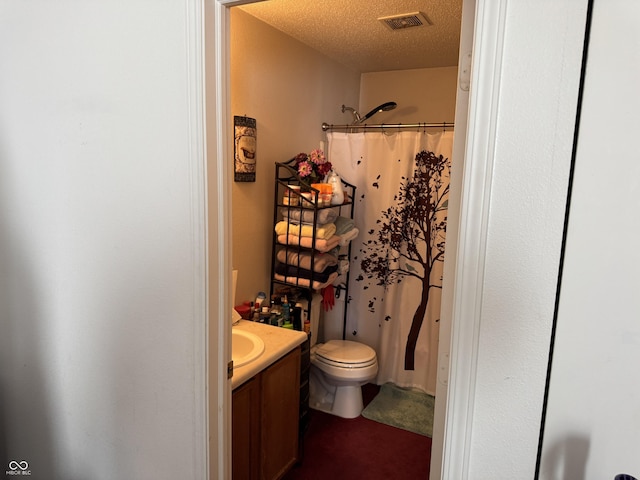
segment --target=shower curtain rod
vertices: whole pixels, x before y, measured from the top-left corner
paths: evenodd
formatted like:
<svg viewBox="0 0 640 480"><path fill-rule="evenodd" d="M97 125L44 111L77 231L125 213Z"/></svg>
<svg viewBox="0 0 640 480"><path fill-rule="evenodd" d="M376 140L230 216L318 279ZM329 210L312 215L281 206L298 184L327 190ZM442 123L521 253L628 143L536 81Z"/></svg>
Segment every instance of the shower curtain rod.
<svg viewBox="0 0 640 480"><path fill-rule="evenodd" d="M409 128L413 129L430 128L453 128L455 124L450 122L432 123L391 124L359 124L329 125L326 122L322 124L322 130L325 131L335 130L368 129L380 130L389 129L398 129Z"/></svg>

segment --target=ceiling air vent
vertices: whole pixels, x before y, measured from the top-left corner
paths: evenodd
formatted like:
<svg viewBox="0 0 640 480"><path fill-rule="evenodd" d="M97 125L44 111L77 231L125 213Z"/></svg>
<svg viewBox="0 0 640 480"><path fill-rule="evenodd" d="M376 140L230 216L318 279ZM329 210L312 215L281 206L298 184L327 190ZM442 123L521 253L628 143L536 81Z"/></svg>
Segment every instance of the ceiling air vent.
<svg viewBox="0 0 640 480"><path fill-rule="evenodd" d="M377 18L378 20L391 30L400 30L413 27L425 26L431 25L427 18L420 12L411 13L389 16Z"/></svg>

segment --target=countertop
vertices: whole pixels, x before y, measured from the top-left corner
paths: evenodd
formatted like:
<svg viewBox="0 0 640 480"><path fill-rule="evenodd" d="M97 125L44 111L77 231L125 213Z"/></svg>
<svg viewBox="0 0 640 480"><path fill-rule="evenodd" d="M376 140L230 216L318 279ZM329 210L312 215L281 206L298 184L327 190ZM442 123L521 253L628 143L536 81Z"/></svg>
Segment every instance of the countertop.
<svg viewBox="0 0 640 480"><path fill-rule="evenodd" d="M296 347L304 343L307 338L307 334L301 331L297 331L246 320L240 320L239 324L231 328L234 329L244 330L260 337L266 346L261 356L254 361L239 367L234 367L232 381L232 389L238 387L258 373L277 361Z"/></svg>

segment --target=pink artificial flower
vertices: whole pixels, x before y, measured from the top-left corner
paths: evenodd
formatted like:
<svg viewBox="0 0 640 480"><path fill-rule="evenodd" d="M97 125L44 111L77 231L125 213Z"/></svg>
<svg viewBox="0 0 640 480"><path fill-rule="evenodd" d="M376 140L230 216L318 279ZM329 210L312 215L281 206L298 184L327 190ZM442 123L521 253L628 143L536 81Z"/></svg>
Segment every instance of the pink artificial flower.
<svg viewBox="0 0 640 480"><path fill-rule="evenodd" d="M308 156L306 153L299 153L295 158L298 174L303 178L312 175L322 178L332 169L331 163L326 160L326 157L323 151L319 149L313 149Z"/></svg>
<svg viewBox="0 0 640 480"><path fill-rule="evenodd" d="M308 161L307 160L300 162L298 165L298 172L301 177L305 177L310 175L313 171L312 164Z"/></svg>
<svg viewBox="0 0 640 480"><path fill-rule="evenodd" d="M310 157L312 162L318 165L322 165L326 162L326 158L324 152L319 149L315 149L310 152Z"/></svg>

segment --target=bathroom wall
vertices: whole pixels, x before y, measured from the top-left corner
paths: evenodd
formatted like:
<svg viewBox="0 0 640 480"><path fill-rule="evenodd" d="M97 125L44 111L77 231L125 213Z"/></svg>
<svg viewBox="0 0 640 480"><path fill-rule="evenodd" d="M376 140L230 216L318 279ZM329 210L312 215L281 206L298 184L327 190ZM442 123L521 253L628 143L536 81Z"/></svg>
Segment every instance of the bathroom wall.
<svg viewBox="0 0 640 480"><path fill-rule="evenodd" d="M274 163L288 160L300 152L308 152L317 147L326 138L321 128L322 122L343 123L345 116L341 111L341 104L357 104L361 74L329 59L325 56L236 8L231 8L231 110L233 115L245 115L257 119L257 167L256 182L234 182L232 190L233 200L233 267L238 270L237 302L254 299L256 292L263 290L268 294L269 285L273 220L274 182Z"/></svg>
<svg viewBox="0 0 640 480"><path fill-rule="evenodd" d="M361 84L359 106L359 112L363 115L380 104L390 101L394 101L399 105L396 109L385 112L380 112L370 119L367 123L408 123L425 122L429 123L448 122L454 122L455 114L457 75L458 67L447 67L364 73L361 77Z"/></svg>
<svg viewBox="0 0 640 480"><path fill-rule="evenodd" d="M233 115L245 115L257 119L257 167L256 182L233 182L233 266L239 271L237 295L237 303L254 298L256 292L262 290L268 293L270 269L272 223L274 162L287 160L298 153L316 148L326 138L320 127L322 122L342 124L351 122L351 115L340 112L342 103L353 107L363 113L385 101L397 101L397 110L377 114L374 121L401 122L452 122L454 117L457 67L450 67L361 74L335 62L237 8L231 8L231 109Z"/></svg>

